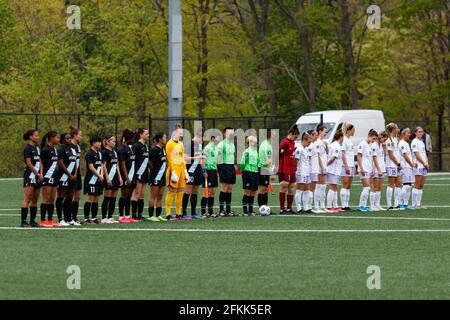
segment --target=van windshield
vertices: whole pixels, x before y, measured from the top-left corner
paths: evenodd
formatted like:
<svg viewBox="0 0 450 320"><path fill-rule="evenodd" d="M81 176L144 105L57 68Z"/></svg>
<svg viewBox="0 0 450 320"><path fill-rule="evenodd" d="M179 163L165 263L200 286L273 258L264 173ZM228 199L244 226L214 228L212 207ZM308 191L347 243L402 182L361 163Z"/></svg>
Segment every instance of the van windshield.
<svg viewBox="0 0 450 320"><path fill-rule="evenodd" d="M307 131L311 130L315 130L317 126L320 123L307 123L303 124L299 124L298 126L301 134L302 134ZM335 123L323 123L323 124L328 130L327 136L326 137L327 139L330 138L332 131L335 125Z"/></svg>

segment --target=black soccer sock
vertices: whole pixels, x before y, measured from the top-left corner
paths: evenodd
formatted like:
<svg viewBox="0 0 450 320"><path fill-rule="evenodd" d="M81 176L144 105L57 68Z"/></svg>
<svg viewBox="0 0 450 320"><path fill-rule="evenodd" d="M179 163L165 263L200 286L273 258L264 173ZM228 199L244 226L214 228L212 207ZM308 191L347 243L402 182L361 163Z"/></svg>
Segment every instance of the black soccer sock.
<svg viewBox="0 0 450 320"><path fill-rule="evenodd" d="M258 205L258 206L262 207L260 206L264 205L264 194L258 193L257 199Z"/></svg>
<svg viewBox="0 0 450 320"><path fill-rule="evenodd" d="M41 221L45 221L46 217L47 208L47 204L41 203L40 208L41 217Z"/></svg>
<svg viewBox="0 0 450 320"><path fill-rule="evenodd" d="M138 201L134 200L131 200L131 208L132 216L133 218L137 218L138 206Z"/></svg>
<svg viewBox="0 0 450 320"><path fill-rule="evenodd" d="M187 215L187 208L189 201L190 194L185 193L183 194L182 203L182 211L183 215Z"/></svg>
<svg viewBox="0 0 450 320"><path fill-rule="evenodd" d="M209 197L208 200L208 214L212 215L214 212L213 208L214 206L214 199L215 201L214 197Z"/></svg>
<svg viewBox="0 0 450 320"><path fill-rule="evenodd" d="M141 217L142 217L144 208L144 199L139 199L138 202L138 216Z"/></svg>
<svg viewBox="0 0 450 320"><path fill-rule="evenodd" d="M119 197L119 215L121 218L124 214L124 211L126 199L121 197L120 199Z"/></svg>
<svg viewBox="0 0 450 320"><path fill-rule="evenodd" d="M225 193L221 191L219 195L219 212L223 212L224 210L226 195Z"/></svg>
<svg viewBox="0 0 450 320"><path fill-rule="evenodd" d="M262 204L267 205L268 203L268 195L270 194L266 193L264 195L264 203Z"/></svg>
<svg viewBox="0 0 450 320"><path fill-rule="evenodd" d="M204 215L206 214L206 209L208 201L208 198L204 197L202 197L201 202L201 214Z"/></svg>
<svg viewBox="0 0 450 320"><path fill-rule="evenodd" d="M256 197L253 196L248 196L248 201L249 213L253 213L254 198Z"/></svg>
<svg viewBox="0 0 450 320"><path fill-rule="evenodd" d="M84 219L87 220L89 219L90 215L90 214L92 203L88 202L85 202L84 207Z"/></svg>
<svg viewBox="0 0 450 320"><path fill-rule="evenodd" d="M148 211L149 217L153 217L154 213L154 207L153 206L149 206Z"/></svg>
<svg viewBox="0 0 450 320"><path fill-rule="evenodd" d="M114 213L115 209L116 201L116 197L110 197L108 212L108 217L109 219L113 218Z"/></svg>
<svg viewBox="0 0 450 320"><path fill-rule="evenodd" d="M30 223L35 223L35 221L37 214L37 207L30 207Z"/></svg>
<svg viewBox="0 0 450 320"><path fill-rule="evenodd" d="M232 197L232 193L226 193L226 212L229 213L231 212L231 205Z"/></svg>
<svg viewBox="0 0 450 320"><path fill-rule="evenodd" d="M56 209L58 219L59 223L62 219L63 211L63 206L64 198L62 197L58 198L57 198L55 203Z"/></svg>
<svg viewBox="0 0 450 320"><path fill-rule="evenodd" d="M28 208L21 208L21 221L22 223L26 223L27 221L28 212Z"/></svg>
<svg viewBox="0 0 450 320"><path fill-rule="evenodd" d="M93 202L95 203L92 203L91 208L91 215L93 220L96 220L97 219L98 209L99 207L97 202Z"/></svg>
<svg viewBox="0 0 450 320"><path fill-rule="evenodd" d="M67 222L69 222L75 219L72 219L71 209L72 207L72 200L70 199L65 199L63 205L64 220Z"/></svg>
<svg viewBox="0 0 450 320"><path fill-rule="evenodd" d="M51 220L49 221L53 220L54 208L54 204L52 203L53 204L48 204L47 207L48 216L48 220Z"/></svg>
<svg viewBox="0 0 450 320"><path fill-rule="evenodd" d="M161 215L162 211L162 207L157 207L156 210L156 217L162 216Z"/></svg>
<svg viewBox="0 0 450 320"><path fill-rule="evenodd" d="M196 215L196 210L198 198L198 195L196 194L191 194L190 200L191 206L191 215Z"/></svg>
<svg viewBox="0 0 450 320"><path fill-rule="evenodd" d="M79 202L77 201L73 201L72 204L71 211L72 219L75 221L77 221L77 217L79 208Z"/></svg>
<svg viewBox="0 0 450 320"><path fill-rule="evenodd" d="M126 198L125 201L124 208L124 212L125 216L129 217L130 215L131 199L132 198Z"/></svg>
<svg viewBox="0 0 450 320"><path fill-rule="evenodd" d="M107 213L108 211L110 198L105 196L103 199L101 207L102 215L102 219L105 219L107 217Z"/></svg>
<svg viewBox="0 0 450 320"><path fill-rule="evenodd" d="M247 214L248 212L248 196L244 194L242 200L243 210L244 214Z"/></svg>

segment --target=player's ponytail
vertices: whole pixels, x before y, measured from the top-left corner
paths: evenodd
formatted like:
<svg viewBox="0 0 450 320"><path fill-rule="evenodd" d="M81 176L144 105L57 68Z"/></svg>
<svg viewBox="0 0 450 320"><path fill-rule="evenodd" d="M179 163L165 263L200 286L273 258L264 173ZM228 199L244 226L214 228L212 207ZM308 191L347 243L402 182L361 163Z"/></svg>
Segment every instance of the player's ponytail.
<svg viewBox="0 0 450 320"><path fill-rule="evenodd" d="M343 123L342 127L342 131L344 135L348 134L346 133L350 131L355 127L353 125L345 122L346 123Z"/></svg>
<svg viewBox="0 0 450 320"><path fill-rule="evenodd" d="M393 133L396 128L398 128L397 124L393 123L389 123L386 127L386 132L388 133L390 141L393 142Z"/></svg>
<svg viewBox="0 0 450 320"><path fill-rule="evenodd" d="M135 142L137 142L141 139L141 135L144 133L145 129L141 128L137 128L139 129L136 129L135 134Z"/></svg>
<svg viewBox="0 0 450 320"><path fill-rule="evenodd" d="M57 132L52 130L52 131L47 132L42 139L41 144L41 148L45 147L48 142L54 137L57 136L58 133Z"/></svg>
<svg viewBox="0 0 450 320"><path fill-rule="evenodd" d="M31 129L27 131L23 134L23 140L27 141L30 140L31 136L32 136L39 130L33 129Z"/></svg>
<svg viewBox="0 0 450 320"><path fill-rule="evenodd" d="M123 144L128 141L132 141L134 139L135 135L133 131L131 129L127 128L125 129L124 129L121 136L121 140L122 144Z"/></svg>
<svg viewBox="0 0 450 320"><path fill-rule="evenodd" d="M152 140L155 144L160 142L164 136L166 134L162 132L159 132L155 134Z"/></svg>
<svg viewBox="0 0 450 320"><path fill-rule="evenodd" d="M105 135L102 140L102 149L106 149L108 141L114 136L110 134L107 135Z"/></svg>
<svg viewBox="0 0 450 320"><path fill-rule="evenodd" d="M340 129L336 131L333 137L332 142L334 142L340 140L344 135L343 131Z"/></svg>

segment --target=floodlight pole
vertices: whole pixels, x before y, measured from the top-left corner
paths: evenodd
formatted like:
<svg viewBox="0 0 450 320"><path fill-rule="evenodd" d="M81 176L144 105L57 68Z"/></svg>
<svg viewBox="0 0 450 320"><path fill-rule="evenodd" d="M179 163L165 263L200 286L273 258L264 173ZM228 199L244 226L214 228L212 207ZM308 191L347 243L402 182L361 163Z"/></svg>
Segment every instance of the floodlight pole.
<svg viewBox="0 0 450 320"><path fill-rule="evenodd" d="M169 73L169 86L168 109L168 114L169 118L168 125L168 130L169 134L173 131L175 124L182 121L182 101L183 97L182 92L183 89L182 84L182 26L181 5L180 0L169 0L169 41L168 45L169 49Z"/></svg>

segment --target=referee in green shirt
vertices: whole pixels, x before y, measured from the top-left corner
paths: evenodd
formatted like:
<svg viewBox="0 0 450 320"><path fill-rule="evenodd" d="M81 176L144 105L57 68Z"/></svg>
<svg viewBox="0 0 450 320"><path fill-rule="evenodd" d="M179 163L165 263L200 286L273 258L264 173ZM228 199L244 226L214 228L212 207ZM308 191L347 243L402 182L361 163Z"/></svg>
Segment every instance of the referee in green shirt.
<svg viewBox="0 0 450 320"><path fill-rule="evenodd" d="M203 188L208 188L208 194L204 193L204 194L201 200L201 213L203 217L210 217L215 215L213 211L215 191L218 186L217 161L218 150L215 136L211 136L211 140L205 147L203 150L203 154L206 158L205 159L205 167L207 174L207 179L203 179ZM208 208L208 215L206 215L206 208Z"/></svg>
<svg viewBox="0 0 450 320"><path fill-rule="evenodd" d="M258 165L259 163L258 159L259 157L257 149L257 138L254 136L248 136L248 143L249 147L244 151L240 163L240 168L242 173L242 177L244 193L242 201L243 206L244 216L254 216L255 214L253 211L253 205L256 192L258 188L259 169Z"/></svg>
<svg viewBox="0 0 450 320"><path fill-rule="evenodd" d="M218 153L217 161L218 167L219 178L221 185L221 191L219 196L220 216L234 216L234 212L231 211L232 191L233 186L236 182L235 159L234 130L232 127L226 127L223 132L224 134L224 139L217 145Z"/></svg>
<svg viewBox="0 0 450 320"><path fill-rule="evenodd" d="M271 175L273 174L273 163L272 159L273 155L272 142L272 138L275 132L267 128L267 135L265 140L261 142L258 153L259 167L258 190L258 206L260 207L268 204L268 194Z"/></svg>

